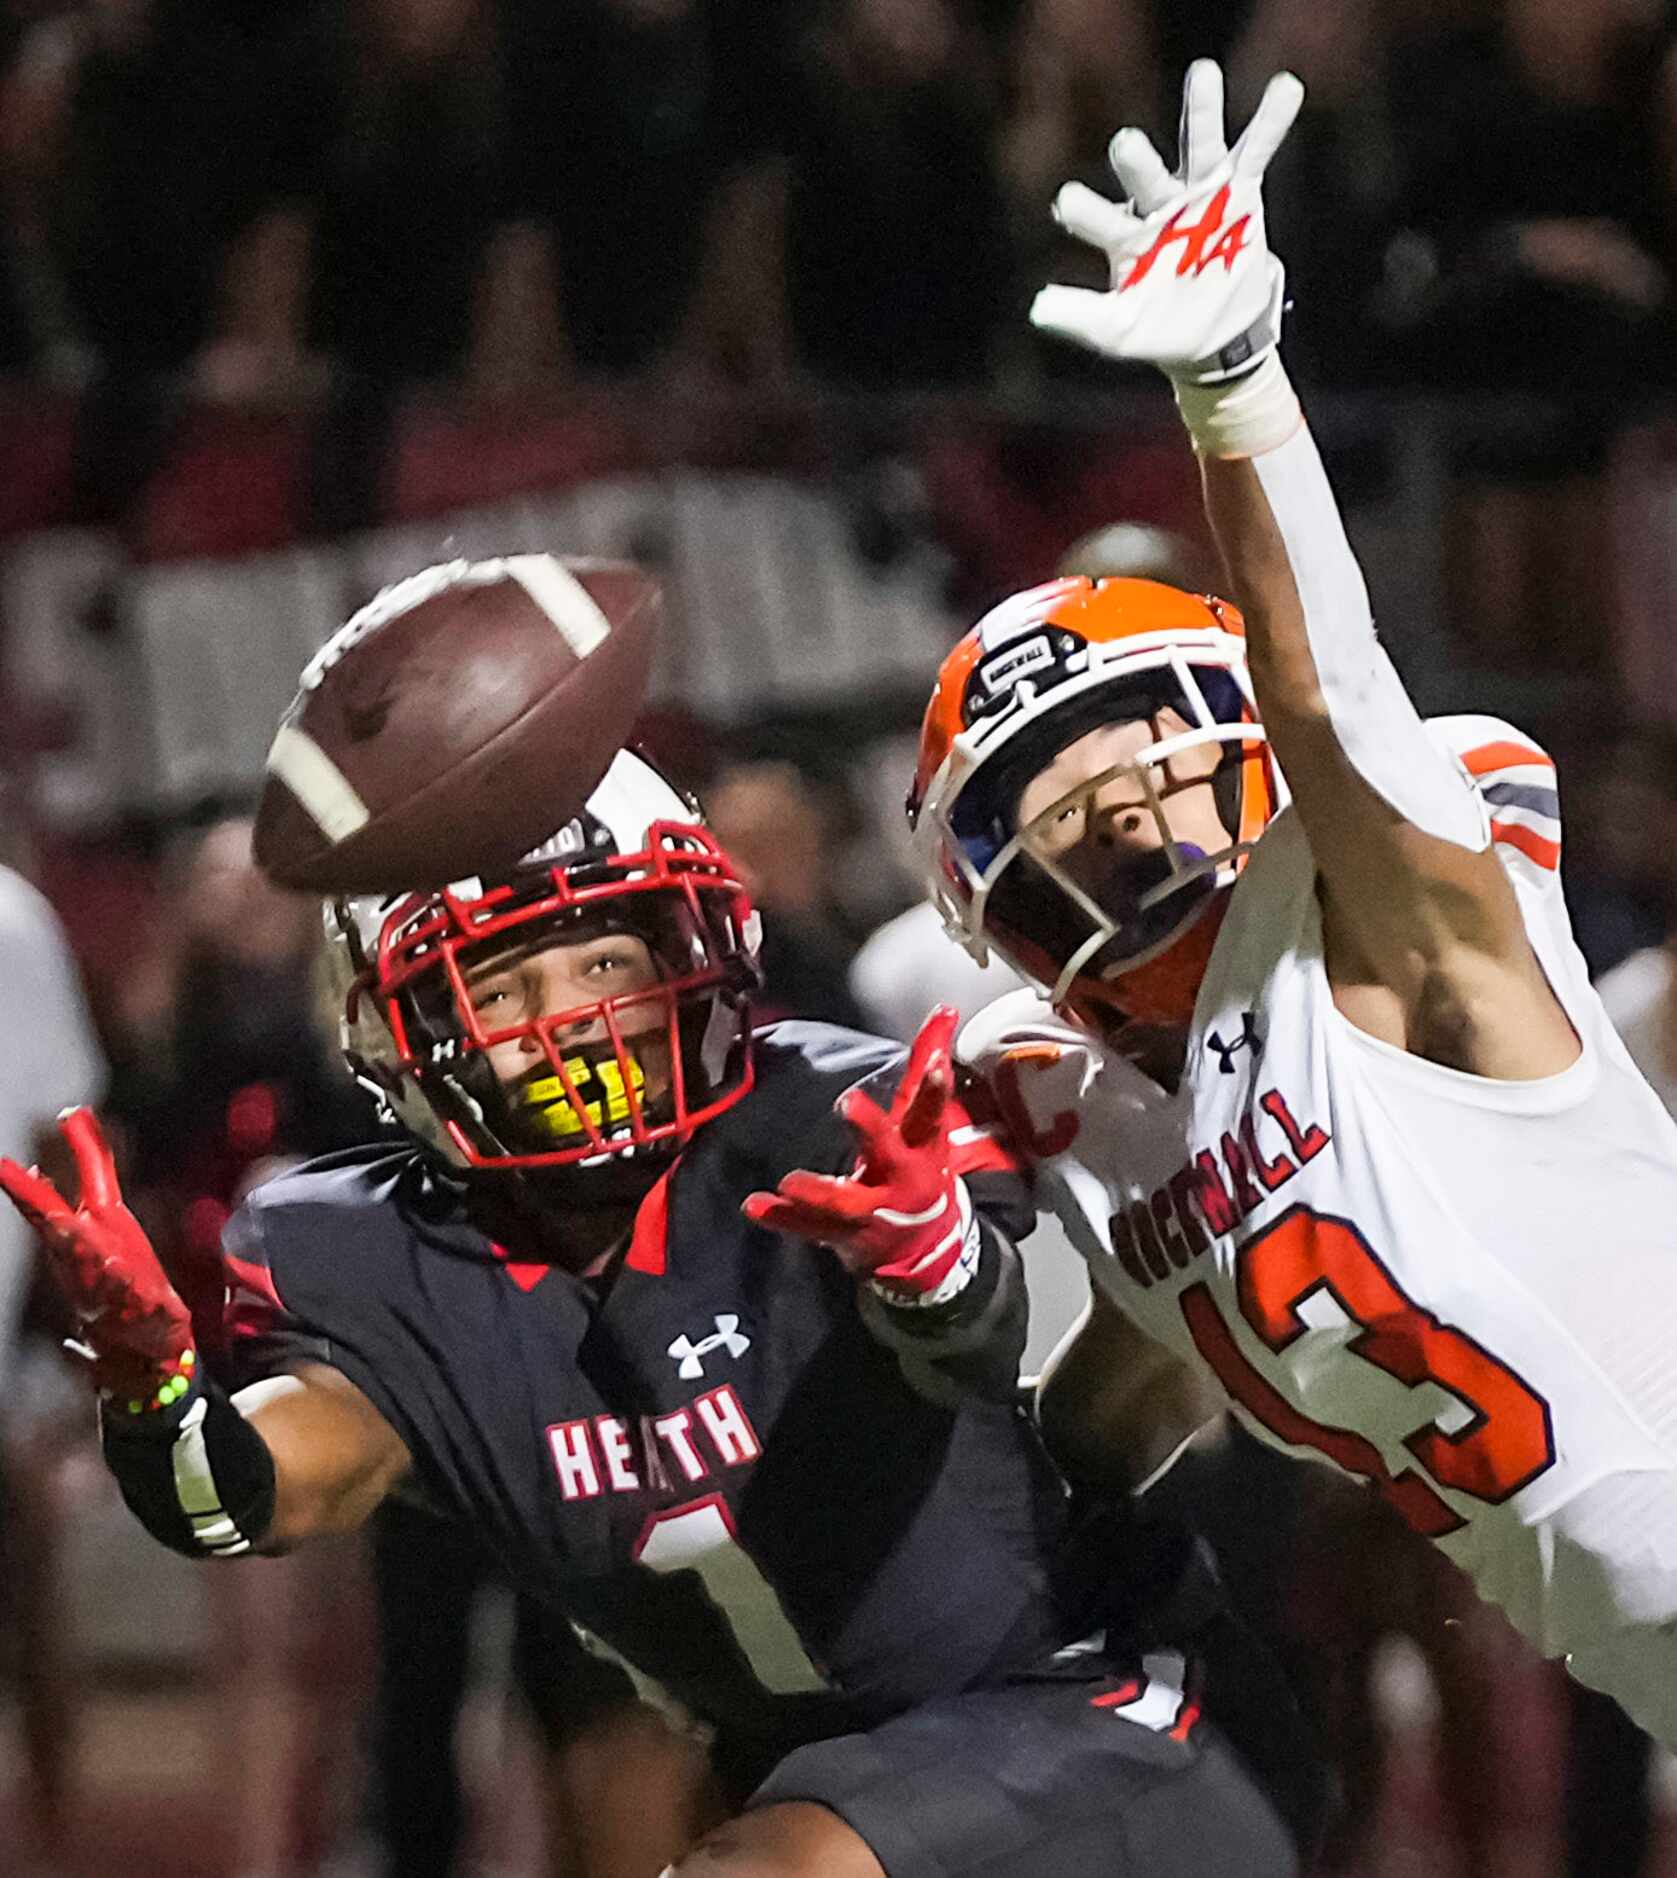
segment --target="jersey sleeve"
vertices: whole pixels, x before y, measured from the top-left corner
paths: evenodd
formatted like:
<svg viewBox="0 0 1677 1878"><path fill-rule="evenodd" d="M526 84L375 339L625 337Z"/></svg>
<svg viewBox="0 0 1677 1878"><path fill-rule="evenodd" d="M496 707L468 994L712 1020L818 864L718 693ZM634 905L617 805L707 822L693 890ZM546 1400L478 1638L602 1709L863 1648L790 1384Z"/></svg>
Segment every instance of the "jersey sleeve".
<svg viewBox="0 0 1677 1878"><path fill-rule="evenodd" d="M407 1277L403 1228L394 1209L312 1203L308 1183L317 1177L307 1167L256 1190L225 1224L222 1243L224 1285L220 1348L209 1353L210 1369L229 1391L310 1362L334 1368L360 1391L401 1439L415 1465L415 1494L440 1510L462 1503L466 1477L449 1462L461 1431L438 1356L447 1341L446 1323L420 1286Z"/></svg>
<svg viewBox="0 0 1677 1878"><path fill-rule="evenodd" d="M282 1296L259 1213L247 1203L235 1212L224 1227L222 1243L223 1291L220 1365L231 1388L283 1371L301 1362L331 1363L332 1345L326 1330L292 1311Z"/></svg>
<svg viewBox="0 0 1677 1878"><path fill-rule="evenodd" d="M1494 850L1515 881L1549 892L1559 892L1562 831L1555 763L1534 738L1499 718L1478 714L1464 714L1428 720L1431 736L1454 760L1481 803Z"/></svg>

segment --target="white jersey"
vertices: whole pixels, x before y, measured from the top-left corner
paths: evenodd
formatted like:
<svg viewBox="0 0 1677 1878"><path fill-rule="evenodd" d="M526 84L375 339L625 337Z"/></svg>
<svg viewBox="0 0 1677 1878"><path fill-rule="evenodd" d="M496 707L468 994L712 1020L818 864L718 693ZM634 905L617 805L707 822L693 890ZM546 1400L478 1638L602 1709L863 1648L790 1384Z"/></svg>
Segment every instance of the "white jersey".
<svg viewBox="0 0 1677 1878"><path fill-rule="evenodd" d="M1044 1189L1106 1292L1160 1344L1217 1375L1234 1411L1260 1438L1367 1479L1417 1529L1436 1540L1545 1655L1570 1654L1575 1674L1612 1693L1641 1724L1677 1746L1677 1126L1635 1069L1589 984L1558 887L1559 826L1552 765L1524 736L1491 718L1458 716L1428 725L1477 786L1536 955L1583 1044L1578 1061L1534 1082L1495 1082L1430 1063L1366 1036L1334 1007L1325 971L1314 861L1298 816L1286 810L1263 836L1235 889L1196 1004L1182 1086L1172 1095L1027 992L1006 998L969 1024L961 1045L1043 1163Z"/></svg>

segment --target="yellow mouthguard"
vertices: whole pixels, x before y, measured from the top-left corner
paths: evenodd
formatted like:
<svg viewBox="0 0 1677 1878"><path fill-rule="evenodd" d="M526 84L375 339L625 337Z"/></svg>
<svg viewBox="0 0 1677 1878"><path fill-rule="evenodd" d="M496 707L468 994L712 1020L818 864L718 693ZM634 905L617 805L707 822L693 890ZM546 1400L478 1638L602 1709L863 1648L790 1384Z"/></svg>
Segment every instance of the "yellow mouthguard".
<svg viewBox="0 0 1677 1878"><path fill-rule="evenodd" d="M590 1082L597 1083L602 1095L583 1104L590 1125L596 1129L629 1119L631 1107L621 1065L615 1058L594 1062L579 1056L564 1060L564 1068L579 1096L586 1096ZM553 1136L573 1136L584 1132L583 1123L568 1095L563 1081L556 1074L527 1084L518 1094L519 1106L539 1111L529 1119ZM645 1075L637 1060L628 1055L629 1080L637 1097L644 1093Z"/></svg>

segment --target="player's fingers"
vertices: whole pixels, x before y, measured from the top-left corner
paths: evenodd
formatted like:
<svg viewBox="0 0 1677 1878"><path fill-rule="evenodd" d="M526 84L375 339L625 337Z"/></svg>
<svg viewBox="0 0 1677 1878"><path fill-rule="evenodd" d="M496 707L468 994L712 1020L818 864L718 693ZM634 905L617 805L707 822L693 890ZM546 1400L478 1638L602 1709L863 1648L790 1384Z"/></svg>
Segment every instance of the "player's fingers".
<svg viewBox="0 0 1677 1878"><path fill-rule="evenodd" d="M779 1196L799 1207L838 1223L852 1223L870 1216L877 1201L879 1190L852 1179L817 1174L804 1170L797 1170L783 1177L777 1189Z"/></svg>
<svg viewBox="0 0 1677 1878"><path fill-rule="evenodd" d="M944 1110L953 1091L953 1043L960 1021L958 1009L949 1005L938 1005L916 1035L894 1108L903 1144L916 1149L934 1138L941 1126Z"/></svg>
<svg viewBox="0 0 1677 1878"><path fill-rule="evenodd" d="M58 1121L60 1132L72 1150L77 1168L82 1205L95 1208L121 1204L121 1194L117 1179L113 1155L98 1118L90 1108L81 1106L64 1111Z"/></svg>
<svg viewBox="0 0 1677 1878"><path fill-rule="evenodd" d="M1115 134L1109 146L1108 159L1114 174L1138 213L1144 217L1153 213L1180 191L1180 182L1171 172L1145 132L1135 127L1125 127Z"/></svg>
<svg viewBox="0 0 1677 1878"><path fill-rule="evenodd" d="M896 1106L900 1109L912 1102L918 1084L931 1069L949 1060L960 1021L960 1013L954 1005L941 1003L934 1008L921 1025L912 1041L898 1090Z"/></svg>
<svg viewBox="0 0 1677 1878"><path fill-rule="evenodd" d="M1180 124L1180 153L1183 177L1190 182L1200 181L1228 155L1225 137L1224 77L1220 65L1213 59L1198 59L1189 66L1184 82Z"/></svg>
<svg viewBox="0 0 1677 1878"><path fill-rule="evenodd" d="M1039 329L1099 350L1116 323L1111 295L1087 289L1056 285L1041 288L1034 298L1029 314L1030 324Z"/></svg>
<svg viewBox="0 0 1677 1878"><path fill-rule="evenodd" d="M1138 226L1138 219L1128 207L1112 201L1080 182L1073 181L1063 185L1054 198L1051 212L1056 223L1075 238L1104 249L1116 246L1129 239Z"/></svg>
<svg viewBox="0 0 1677 1878"><path fill-rule="evenodd" d="M51 1182L34 1169L26 1169L10 1158L0 1158L0 1189L36 1231L47 1237L59 1233L74 1224L74 1212Z"/></svg>
<svg viewBox="0 0 1677 1878"><path fill-rule="evenodd" d="M852 1088L839 1097L835 1105L836 1112L863 1137L864 1142L872 1145L882 1140L889 1131L890 1121L887 1115L866 1091L859 1088Z"/></svg>
<svg viewBox="0 0 1677 1878"><path fill-rule="evenodd" d="M1234 147L1234 166L1238 174L1260 178L1296 119L1305 94L1302 82L1291 72L1281 72L1271 78L1255 113Z"/></svg>
<svg viewBox="0 0 1677 1878"><path fill-rule="evenodd" d="M827 1245L835 1235L848 1231L847 1225L825 1213L801 1207L776 1194L755 1193L742 1204L742 1211L751 1222L768 1230L786 1233Z"/></svg>

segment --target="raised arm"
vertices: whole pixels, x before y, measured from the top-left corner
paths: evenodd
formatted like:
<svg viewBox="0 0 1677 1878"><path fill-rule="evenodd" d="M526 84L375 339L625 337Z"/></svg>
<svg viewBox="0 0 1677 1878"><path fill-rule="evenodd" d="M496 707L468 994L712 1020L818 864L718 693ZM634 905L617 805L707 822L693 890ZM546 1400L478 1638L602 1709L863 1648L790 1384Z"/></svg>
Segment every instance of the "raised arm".
<svg viewBox="0 0 1677 1878"><path fill-rule="evenodd" d="M1221 72L1205 60L1191 67L1184 90L1181 166L1171 173L1141 131L1119 131L1111 162L1130 200L1116 205L1073 183L1060 192L1055 213L1068 230L1107 252L1113 284L1104 294L1050 286L1037 297L1033 320L1115 357L1150 360L1168 374L1202 465L1207 510L1246 619L1251 672L1260 715L1306 831L1319 870L1329 977L1347 1014L1393 1043L1486 1075L1529 1078L1565 1067L1578 1045L1533 956L1512 886L1490 847L1487 817L1465 771L1429 737L1375 633L1365 585L1324 471L1277 352L1284 276L1264 234L1262 174L1295 115L1303 90L1289 74L1272 80L1253 120L1231 151L1224 142Z"/></svg>
<svg viewBox="0 0 1677 1878"><path fill-rule="evenodd" d="M79 1177L80 1201L73 1207L40 1172L0 1159L0 1188L31 1224L43 1244L48 1268L75 1313L100 1399L104 1453L129 1508L158 1541L189 1557L209 1558L280 1549L354 1528L407 1473L410 1458L395 1432L356 1386L323 1364L305 1364L230 1396L199 1362L191 1319L136 1219L123 1203L108 1145L91 1111L77 1108L60 1122Z"/></svg>

